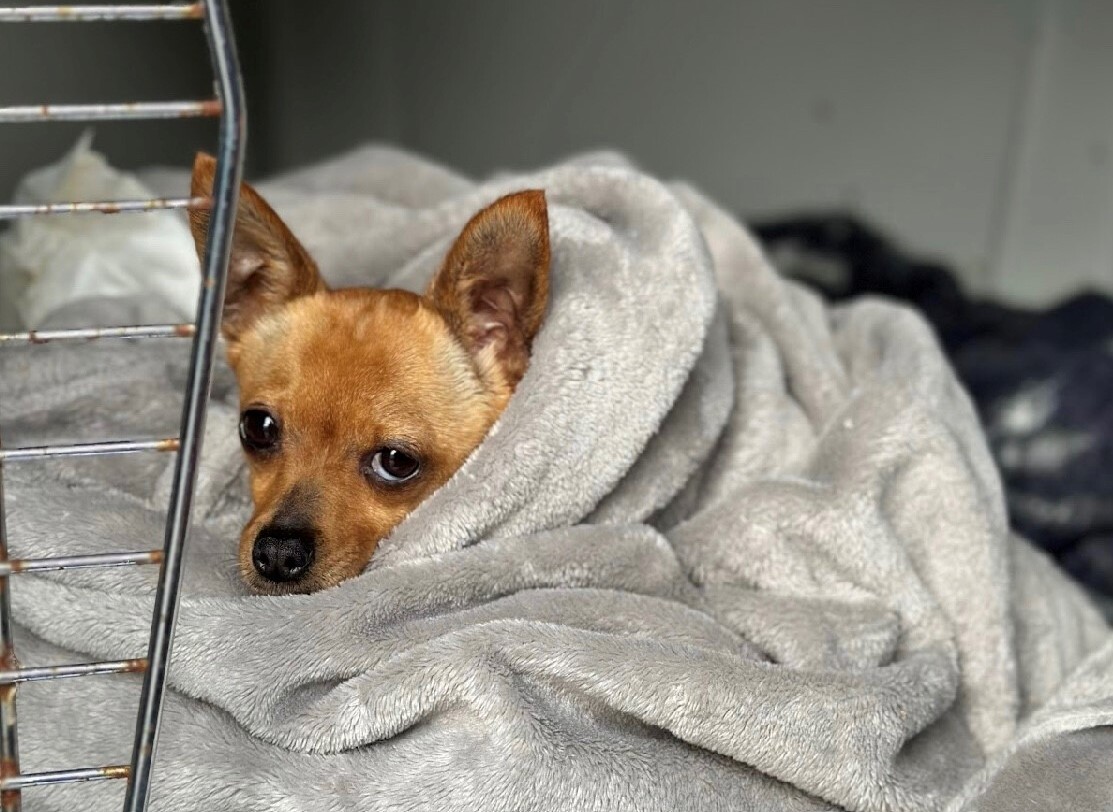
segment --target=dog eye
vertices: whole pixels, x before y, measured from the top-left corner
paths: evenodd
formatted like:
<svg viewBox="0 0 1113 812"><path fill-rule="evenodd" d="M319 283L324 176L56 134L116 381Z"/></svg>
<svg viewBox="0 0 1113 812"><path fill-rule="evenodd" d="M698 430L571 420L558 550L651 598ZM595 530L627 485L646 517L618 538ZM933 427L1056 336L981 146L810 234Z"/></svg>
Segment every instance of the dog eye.
<svg viewBox="0 0 1113 812"><path fill-rule="evenodd" d="M388 484L398 484L412 479L420 471L420 463L416 458L405 452L395 448L388 447L377 450L364 465L364 475Z"/></svg>
<svg viewBox="0 0 1113 812"><path fill-rule="evenodd" d="M241 415L239 426L239 431L241 443L246 450L254 452L264 452L273 450L277 445L279 438L279 428L278 423L271 413L263 409L253 408L244 411Z"/></svg>

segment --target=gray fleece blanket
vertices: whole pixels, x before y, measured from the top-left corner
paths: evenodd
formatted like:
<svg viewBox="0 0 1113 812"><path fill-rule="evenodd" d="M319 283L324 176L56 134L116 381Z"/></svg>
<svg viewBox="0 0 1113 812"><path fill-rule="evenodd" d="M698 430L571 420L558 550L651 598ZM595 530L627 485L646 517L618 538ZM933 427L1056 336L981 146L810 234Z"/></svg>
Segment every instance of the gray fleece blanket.
<svg viewBox="0 0 1113 812"><path fill-rule="evenodd" d="M469 215L500 194L528 186L548 191L554 252L552 306L527 374L504 416L456 476L397 528L361 577L312 596L246 596L234 575L236 537L247 510L232 377L222 368L215 384L155 781L153 810L196 810L912 810L1110 809L1113 789L1113 635L1079 591L1007 526L1000 486L974 413L923 321L908 311L874 300L831 308L776 275L744 229L689 187L663 185L612 156L589 156L534 174L474 183L402 153L370 148L260 186L335 283L422 287ZM175 433L186 366L184 345L148 343L7 349L0 356L0 396L7 442ZM5 472L11 545L18 556L150 548L160 543L171 459L153 456L10 464ZM16 576L12 598L25 665L133 657L145 651L155 572L145 568ZM21 752L25 770L127 762L139 679L100 677L20 688ZM123 787L106 783L26 790L30 810L116 809ZM158 317L136 302L98 302L56 319L83 321ZM178 192L183 176L162 176Z"/></svg>

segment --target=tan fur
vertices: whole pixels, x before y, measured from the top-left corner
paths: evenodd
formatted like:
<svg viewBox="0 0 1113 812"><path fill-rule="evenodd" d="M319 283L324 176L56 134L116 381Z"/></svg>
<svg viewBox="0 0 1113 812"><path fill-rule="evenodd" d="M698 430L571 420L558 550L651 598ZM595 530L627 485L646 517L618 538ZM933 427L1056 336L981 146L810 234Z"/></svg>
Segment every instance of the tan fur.
<svg viewBox="0 0 1113 812"><path fill-rule="evenodd" d="M431 493L446 482L481 441L502 412L526 368L530 344L541 324L548 295L549 240L543 192L526 192L508 196L477 215L462 232L426 296L395 290L351 289L328 291L307 253L259 195L244 184L237 221L224 332L230 362L239 380L241 409L264 407L278 418L283 432L278 453L248 456L255 512L240 538L240 569L247 584L258 592L310 592L355 576L366 566L380 540ZM292 584L273 584L257 574L252 563L252 546L258 534L285 505L297 494L317 533L315 560L306 577ZM423 466L417 478L398 487L371 482L361 472L361 460L372 450L398 442L415 451ZM212 182L213 160L200 155L194 169L194 194L207 194ZM194 216L191 221L200 252L207 234L207 216Z"/></svg>

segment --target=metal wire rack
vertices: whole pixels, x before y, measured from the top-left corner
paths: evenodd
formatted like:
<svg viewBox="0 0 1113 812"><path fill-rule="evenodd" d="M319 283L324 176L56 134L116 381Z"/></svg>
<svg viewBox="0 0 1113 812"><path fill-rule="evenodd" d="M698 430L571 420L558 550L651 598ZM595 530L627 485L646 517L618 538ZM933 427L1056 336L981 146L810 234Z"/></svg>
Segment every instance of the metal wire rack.
<svg viewBox="0 0 1113 812"><path fill-rule="evenodd" d="M194 20L203 22L215 77L215 99L187 101L0 107L0 123L122 120L219 116L218 162L212 197L0 206L0 220L34 215L141 212L157 209L212 209L196 324L152 325L29 332L0 335L0 349L17 344L121 338L192 338L192 353L178 438L93 441L76 444L15 448L0 447L0 808L5 812L20 811L23 791L41 785L126 778L125 812L141 812L147 807L154 756L178 602L183 548L188 529L220 318L237 195L242 172L246 126L243 92L226 0L203 0L186 4L11 7L0 8L0 23L109 21ZM3 467L12 463L30 464L47 457L153 452L177 453L162 549L41 559L9 560L4 516ZM43 667L20 667L14 649L8 578L22 572L143 564L161 565L147 655L140 659ZM23 773L19 762L16 707L17 685L25 682L140 672L144 677L130 765L115 765Z"/></svg>

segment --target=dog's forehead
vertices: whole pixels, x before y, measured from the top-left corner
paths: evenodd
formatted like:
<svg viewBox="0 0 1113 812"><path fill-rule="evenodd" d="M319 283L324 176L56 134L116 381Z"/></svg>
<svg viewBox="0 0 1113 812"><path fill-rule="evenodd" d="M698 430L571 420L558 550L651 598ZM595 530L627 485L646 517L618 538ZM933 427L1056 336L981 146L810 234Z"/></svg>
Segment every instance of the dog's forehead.
<svg viewBox="0 0 1113 812"><path fill-rule="evenodd" d="M407 412L450 412L482 388L469 358L439 314L413 293L359 289L304 297L261 319L242 343L237 368L243 400L286 405L344 419L348 414L389 419L393 413L403 422Z"/></svg>
<svg viewBox="0 0 1113 812"><path fill-rule="evenodd" d="M396 370L412 365L419 365L435 352L438 342L452 340L442 319L415 295L400 291L357 290L341 291L296 300L287 308L285 344L289 352L298 354L307 372L344 375ZM342 369L344 363L351 365L349 369Z"/></svg>

